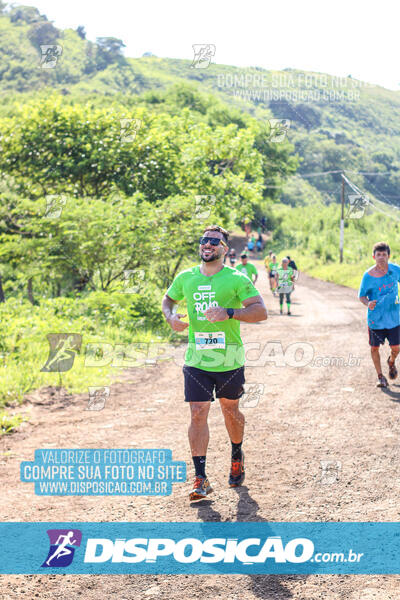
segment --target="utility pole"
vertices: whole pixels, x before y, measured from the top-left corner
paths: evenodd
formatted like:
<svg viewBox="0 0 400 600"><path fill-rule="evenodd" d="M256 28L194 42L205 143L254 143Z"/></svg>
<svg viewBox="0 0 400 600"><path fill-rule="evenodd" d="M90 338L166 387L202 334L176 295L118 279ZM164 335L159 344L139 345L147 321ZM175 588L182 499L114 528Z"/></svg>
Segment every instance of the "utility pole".
<svg viewBox="0 0 400 600"><path fill-rule="evenodd" d="M340 263L344 262L343 261L343 257L344 235L344 193L345 181L343 177L343 172L341 175L342 179L341 198L341 210L340 231Z"/></svg>

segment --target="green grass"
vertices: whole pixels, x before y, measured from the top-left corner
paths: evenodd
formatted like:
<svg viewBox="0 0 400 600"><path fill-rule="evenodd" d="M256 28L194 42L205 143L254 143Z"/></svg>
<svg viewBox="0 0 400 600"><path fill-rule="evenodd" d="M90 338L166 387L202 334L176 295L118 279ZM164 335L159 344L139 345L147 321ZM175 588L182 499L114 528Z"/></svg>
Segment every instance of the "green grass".
<svg viewBox="0 0 400 600"><path fill-rule="evenodd" d="M18 415L9 415L4 412L0 412L0 436L8 434L14 432L18 427L21 423L24 420L22 416Z"/></svg>
<svg viewBox="0 0 400 600"><path fill-rule="evenodd" d="M326 264L316 262L314 257L305 255L300 255L302 256L297 260L301 260L302 269L301 270L314 277L358 290L360 285L362 276L365 270L372 265L372 261L368 259L362 261L356 265L347 263L333 262ZM296 250L288 252L290 256L296 257Z"/></svg>
<svg viewBox="0 0 400 600"><path fill-rule="evenodd" d="M339 262L340 204L332 203L327 206L320 200L316 200L302 206L275 205L273 211L277 223L271 243L267 244L266 251L273 250L279 259L289 254L295 261L300 270L320 279L358 289L364 272L374 264L372 249L374 244L381 241L389 243L391 250L390 262L400 264L400 244L399 240L400 222L389 215L397 215L397 209L392 209L387 215L370 209L359 219L345 219L343 264Z"/></svg>
<svg viewBox="0 0 400 600"><path fill-rule="evenodd" d="M28 392L43 386L61 386L73 393L87 392L89 386L110 385L112 375L113 381L128 366L127 359L118 361L115 351L118 343L120 349L126 349L129 356L139 358L139 344L146 344L151 341L164 341L173 337L162 321L158 295L151 301L142 302L143 297L133 294L93 292L85 297L75 299L62 297L42 300L39 306L32 306L27 300L12 297L0 306L0 321L9 325L0 332L0 407L21 403ZM53 333L73 333L82 335L81 348L74 353L73 367L64 372L52 372L42 371L49 355L49 344L46 336ZM12 431L20 422L17 417L4 417L1 433ZM89 344L103 344L94 357L88 353ZM141 303L148 316L141 314L137 308ZM129 364L134 367L135 362L131 360Z"/></svg>

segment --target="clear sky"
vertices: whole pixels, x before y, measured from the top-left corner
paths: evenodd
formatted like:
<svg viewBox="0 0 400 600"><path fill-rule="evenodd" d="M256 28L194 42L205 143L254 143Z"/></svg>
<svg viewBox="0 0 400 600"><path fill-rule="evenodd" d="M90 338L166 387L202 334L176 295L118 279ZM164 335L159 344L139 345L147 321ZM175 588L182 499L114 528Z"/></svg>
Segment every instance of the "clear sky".
<svg viewBox="0 0 400 600"><path fill-rule="evenodd" d="M192 44L216 44L216 52L213 62L243 67L258 66L268 69L292 68L327 73L339 76L351 75L358 79L400 91L399 43L400 2L396 0L382 0L375 2L364 0L338 0L331 2L320 0L241 0L202 0L198 2L179 0L107 0L26 0L18 3L35 6L60 28L84 26L89 39L94 41L97 36L110 36L122 39L126 45L125 56L138 57L148 50L161 57L193 59Z"/></svg>

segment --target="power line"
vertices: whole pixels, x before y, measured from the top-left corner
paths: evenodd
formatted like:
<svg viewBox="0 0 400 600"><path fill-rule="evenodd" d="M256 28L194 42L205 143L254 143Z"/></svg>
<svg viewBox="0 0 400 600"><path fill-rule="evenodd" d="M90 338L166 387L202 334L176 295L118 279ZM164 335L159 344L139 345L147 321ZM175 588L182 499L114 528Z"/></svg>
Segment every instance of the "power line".
<svg viewBox="0 0 400 600"><path fill-rule="evenodd" d="M390 214L378 207L370 200L369 203L374 208L386 216L392 219L394 219L398 221L400 221L400 218L398 217L394 214ZM398 207L393 207L396 208Z"/></svg>
<svg viewBox="0 0 400 600"><path fill-rule="evenodd" d="M329 171L321 172L317 172L305 174L300 173L298 174L294 174L294 176L308 177L319 176L319 175L332 174L342 173L344 171L342 170L331 170Z"/></svg>
<svg viewBox="0 0 400 600"><path fill-rule="evenodd" d="M350 170L344 169L338 170L331 170L320 172L303 173L299 172L288 176L291 177L312 177L322 175L331 174L348 173L362 175L382 175L393 174L393 171L387 172L358 172Z"/></svg>
<svg viewBox="0 0 400 600"><path fill-rule="evenodd" d="M345 182L357 195L362 201L362 207L369 205L379 212L390 218L391 220L395 220L400 221L400 218L395 214L390 214L374 204L361 189L342 173L341 176L342 180L341 201L340 237L339 245L340 257L340 262L343 262L344 234L344 188ZM357 206L357 199L353 205ZM399 209L394 206L393 208Z"/></svg>
<svg viewBox="0 0 400 600"><path fill-rule="evenodd" d="M295 173L287 177L296 177L301 179L308 177L316 177L321 175L334 174L339 174L350 173L360 175L382 175L391 174L394 172L358 172L345 169L340 170L331 170L322 172L304 173ZM400 198L400 196L396 195L390 195L384 196L376 187L371 181L367 182L373 187L378 195L382 196L383 200L381 201L387 200L387 204L397 209L399 208L397 205L390 202L389 198ZM356 185L352 183L347 179L347 183L357 193L365 197L365 195ZM282 184L280 185L268 185L263 187L269 189L275 189L282 188Z"/></svg>
<svg viewBox="0 0 400 600"><path fill-rule="evenodd" d="M352 190L363 197L365 197L365 194L354 184L342 173L342 177L346 183L350 186Z"/></svg>
<svg viewBox="0 0 400 600"><path fill-rule="evenodd" d="M355 174L364 175L384 175L393 174L393 171L383 172L358 172L345 169L344 172Z"/></svg>
<svg viewBox="0 0 400 600"><path fill-rule="evenodd" d="M342 177L345 182L359 195L360 195L363 200L368 204L372 206L377 210L383 214L391 218L395 218L399 221L400 219L393 214L392 215L388 213L387 213L379 207L378 207L367 197L365 193L360 190L357 185L353 183L343 174L342 173ZM398 207L394 206L392 207L398 210Z"/></svg>

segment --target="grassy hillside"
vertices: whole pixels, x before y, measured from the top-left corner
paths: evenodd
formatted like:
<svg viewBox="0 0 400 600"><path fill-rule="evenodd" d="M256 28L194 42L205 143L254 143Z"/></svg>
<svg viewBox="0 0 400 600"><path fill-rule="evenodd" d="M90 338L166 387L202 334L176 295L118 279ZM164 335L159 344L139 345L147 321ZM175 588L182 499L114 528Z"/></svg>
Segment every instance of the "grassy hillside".
<svg viewBox="0 0 400 600"><path fill-rule="evenodd" d="M4 12L0 19L0 50L1 54L0 93L3 97L1 111L7 115L15 109L16 102L50 88L58 90L77 101L88 99L96 105L103 104L110 95L123 104L131 105L145 98L153 107L163 103L161 92L179 84L190 84L196 89L211 94L230 106L260 119L267 124L269 118L290 119L290 128L287 135L301 159L298 172L300 176L282 191L281 201L291 205L302 203L318 191L318 197L326 204L339 201L340 179L339 174L313 175L322 172L346 169L354 182L372 197L396 206L400 206L400 93L369 85L351 78L337 78L324 74L294 70L270 71L256 67L243 69L224 65L212 64L206 69L191 69L192 59L182 60L148 56L134 59L123 57L123 41L104 37L95 44L71 29L57 30L37 11L22 7ZM63 50L54 69L40 69L39 41L59 44ZM272 177L265 185L275 185ZM42 31L43 23L51 29Z"/></svg>
<svg viewBox="0 0 400 600"><path fill-rule="evenodd" d="M146 56L139 58L124 57L123 42L114 38L102 38L94 42L87 40L84 31L58 30L34 8L21 6L2 10L0 17L0 41L1 63L0 74L1 116L14 116L18 106L32 98L47 99L50 90L61 92L67 104L88 103L93 107L107 107L111 99L132 111L144 106L154 112L178 115L186 107L209 125L234 123L240 128L246 126L246 114L264 123L266 140L269 134L268 120L272 118L291 120L286 139L292 144L292 154L299 157L297 174L284 172L278 179L276 165L264 168L264 197L269 196L290 207L306 206L311 202L318 202L321 211L340 201L341 179L339 171L344 170L350 180L366 193L376 207L383 205L387 212L400 206L400 93L358 81L351 77L339 78L322 73L304 72L298 70L270 71L257 67L243 68L214 64L205 69L193 69L191 51L188 47L188 59L184 60ZM40 43L52 43L63 47L55 69L41 69ZM354 191L346 185L345 194L346 208ZM268 214L268 223L274 227L273 214ZM276 151L280 144L269 144Z"/></svg>

